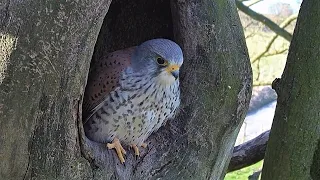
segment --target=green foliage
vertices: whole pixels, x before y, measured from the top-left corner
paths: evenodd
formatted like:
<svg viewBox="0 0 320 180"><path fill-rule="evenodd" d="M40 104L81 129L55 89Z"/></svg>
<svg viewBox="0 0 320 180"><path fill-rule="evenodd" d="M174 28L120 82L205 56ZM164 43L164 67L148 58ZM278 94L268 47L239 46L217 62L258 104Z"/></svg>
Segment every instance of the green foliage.
<svg viewBox="0 0 320 180"><path fill-rule="evenodd" d="M257 163L248 167L241 169L240 170L229 173L226 175L224 180L248 180L248 177L254 173L255 172L261 169L262 167L263 161L261 161Z"/></svg>

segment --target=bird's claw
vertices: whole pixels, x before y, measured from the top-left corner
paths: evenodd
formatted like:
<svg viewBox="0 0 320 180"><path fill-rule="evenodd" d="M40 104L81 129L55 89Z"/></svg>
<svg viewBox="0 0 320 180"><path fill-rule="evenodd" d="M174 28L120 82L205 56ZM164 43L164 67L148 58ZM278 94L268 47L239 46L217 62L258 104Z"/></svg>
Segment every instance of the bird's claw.
<svg viewBox="0 0 320 180"><path fill-rule="evenodd" d="M140 155L139 149L136 144L133 144L129 146L132 147L135 153L136 159L137 160ZM145 144L144 142L141 146L141 147L146 148L147 146L146 142Z"/></svg>
<svg viewBox="0 0 320 180"><path fill-rule="evenodd" d="M124 157L126 154L126 152L122 146L119 140L120 139L114 138L115 139L111 142L113 143L108 143L107 146L109 149L113 149L113 147L116 151L119 159L122 165L125 162Z"/></svg>
<svg viewBox="0 0 320 180"><path fill-rule="evenodd" d="M115 139L111 142L113 143L107 143L107 147L110 149L115 149L119 159L122 165L123 163L124 165L125 160L124 158L126 154L126 152L122 146L118 138L113 138ZM131 149L132 147L135 153L136 161L139 158L140 154L139 149L136 144L132 144L131 146L130 144ZM148 144L144 143L142 145L141 143L141 147L146 148Z"/></svg>
<svg viewBox="0 0 320 180"><path fill-rule="evenodd" d="M137 148L136 144L132 144L131 147L132 147L134 151L136 156L139 157L140 155L140 153L138 147Z"/></svg>
<svg viewBox="0 0 320 180"><path fill-rule="evenodd" d="M147 146L147 144L146 143L142 143L141 146L141 147L146 148Z"/></svg>

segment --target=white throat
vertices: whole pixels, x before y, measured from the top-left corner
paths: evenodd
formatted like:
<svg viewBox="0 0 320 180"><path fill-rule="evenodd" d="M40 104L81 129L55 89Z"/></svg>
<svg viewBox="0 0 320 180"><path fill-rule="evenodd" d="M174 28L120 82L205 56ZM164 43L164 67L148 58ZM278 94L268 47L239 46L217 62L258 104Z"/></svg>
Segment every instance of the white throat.
<svg viewBox="0 0 320 180"><path fill-rule="evenodd" d="M158 75L157 79L158 83L164 86L169 86L175 83L176 79L175 78L172 74L167 72L168 71L163 71Z"/></svg>

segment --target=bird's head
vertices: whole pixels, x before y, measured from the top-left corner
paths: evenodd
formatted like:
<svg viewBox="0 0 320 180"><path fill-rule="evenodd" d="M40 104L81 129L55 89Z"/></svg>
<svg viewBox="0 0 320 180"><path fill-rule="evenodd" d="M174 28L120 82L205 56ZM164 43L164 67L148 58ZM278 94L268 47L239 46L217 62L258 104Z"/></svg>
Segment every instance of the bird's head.
<svg viewBox="0 0 320 180"><path fill-rule="evenodd" d="M183 56L181 48L174 42L170 40L164 39L153 39L143 43L137 47L132 57L131 61L131 65L134 71L138 72L142 72L148 75L155 77L157 81L161 84L165 85L169 85L173 83L178 79L179 75L179 71L181 66L183 62Z"/></svg>

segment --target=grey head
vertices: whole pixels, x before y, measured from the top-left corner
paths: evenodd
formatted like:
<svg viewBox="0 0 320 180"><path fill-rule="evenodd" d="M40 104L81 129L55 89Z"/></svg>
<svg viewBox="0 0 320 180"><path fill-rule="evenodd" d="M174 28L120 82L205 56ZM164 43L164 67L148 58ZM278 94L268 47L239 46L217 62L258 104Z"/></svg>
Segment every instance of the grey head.
<svg viewBox="0 0 320 180"><path fill-rule="evenodd" d="M135 72L141 72L141 73L155 77L158 77L158 80L164 84L171 84L178 79L179 75L179 70L183 62L183 54L181 48L174 42L170 40L166 39L153 39L145 42L138 46L135 51L132 57L131 62L131 66Z"/></svg>

